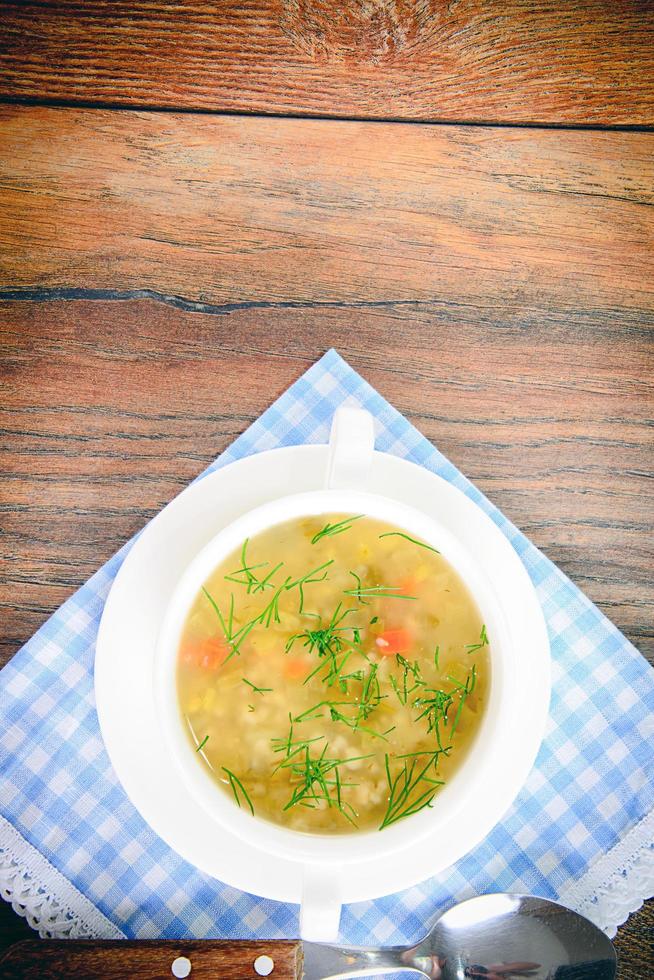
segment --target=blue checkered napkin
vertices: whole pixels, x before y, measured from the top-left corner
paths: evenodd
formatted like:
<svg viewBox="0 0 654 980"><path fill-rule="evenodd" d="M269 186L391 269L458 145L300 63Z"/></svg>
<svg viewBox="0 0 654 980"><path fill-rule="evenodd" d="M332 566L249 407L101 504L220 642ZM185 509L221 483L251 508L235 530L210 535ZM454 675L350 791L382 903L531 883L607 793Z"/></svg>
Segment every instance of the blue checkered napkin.
<svg viewBox="0 0 654 980"><path fill-rule="evenodd" d="M346 398L370 410L378 422L377 447L424 466L457 486L489 514L519 553L537 590L549 628L554 661L551 715L546 738L531 776L511 811L477 848L448 871L403 893L345 908L343 938L354 943L402 943L416 939L429 917L460 899L482 891L517 891L564 898L588 911L592 907L594 882L606 893L624 888L639 835L643 857L649 837L642 837L654 803L652 772L652 721L654 705L654 671L597 608L389 404L331 350L308 371L205 472L261 450L309 442L326 443L333 412ZM53 615L0 674L0 806L0 842L10 837L50 861L52 878L71 883L67 901L74 906L80 892L97 912L93 931L132 937L203 937L278 938L297 934L297 908L243 894L203 875L177 856L149 829L131 805L113 773L100 736L93 697L94 644L104 602L129 543ZM626 897L634 908L645 895ZM611 854L621 854L621 863L613 868ZM56 891L55 883L47 880L41 884Z"/></svg>

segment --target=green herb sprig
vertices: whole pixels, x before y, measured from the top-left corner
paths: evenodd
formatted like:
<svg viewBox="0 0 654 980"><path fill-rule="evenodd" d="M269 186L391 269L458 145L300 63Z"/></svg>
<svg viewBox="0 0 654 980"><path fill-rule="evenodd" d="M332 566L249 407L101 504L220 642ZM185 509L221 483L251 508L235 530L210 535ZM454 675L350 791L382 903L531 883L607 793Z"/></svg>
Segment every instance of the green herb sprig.
<svg viewBox="0 0 654 980"><path fill-rule="evenodd" d="M252 689L254 693L262 695L273 691L273 688L263 688L259 687L243 676L242 681Z"/></svg>
<svg viewBox="0 0 654 980"><path fill-rule="evenodd" d="M404 760L401 769L393 776L391 772L390 757L385 754L385 768L389 792L387 809L379 828L380 830L431 805L439 787L443 785L443 781L429 776L429 771L434 769L435 760L432 754L424 766L419 765L417 758L410 763Z"/></svg>
<svg viewBox="0 0 654 980"><path fill-rule="evenodd" d="M250 798L241 781L235 774L225 767L221 767L223 772L227 775L236 803L241 809L241 797L254 817L254 808Z"/></svg>
<svg viewBox="0 0 654 980"><path fill-rule="evenodd" d="M473 654L489 644L485 623L481 629L479 640L477 643L466 645L465 649L468 654Z"/></svg>
<svg viewBox="0 0 654 980"><path fill-rule="evenodd" d="M246 538L242 544L241 553L241 567L224 576L225 580L246 586L248 595L254 590L260 590L273 587L269 580L270 574L262 581L254 574L254 570L269 565L268 561L250 565L248 564L246 554L249 538Z"/></svg>
<svg viewBox="0 0 654 980"><path fill-rule="evenodd" d="M361 514L356 516L346 518L333 524L327 524L310 539L313 546L325 537L335 536L345 531L349 530L354 522L365 516Z"/></svg>
<svg viewBox="0 0 654 980"><path fill-rule="evenodd" d="M225 659L224 663L240 652L240 646L246 637L256 624L256 620L251 622L234 631L233 624L234 602L232 594L230 598L230 608L226 621L217 603L205 587L206 586L202 586L202 591L212 607L218 618L223 633L225 638L231 647L231 651Z"/></svg>
<svg viewBox="0 0 654 980"><path fill-rule="evenodd" d="M359 630L353 626L343 625L347 616L355 612L355 608L343 608L342 603L339 602L327 625L313 630L307 630L289 637L286 646L286 653L290 652L296 641L301 640L309 653L317 653L319 660L318 664L305 679L303 683L307 684L310 679L321 671L325 671L324 682L329 686L342 681L342 672L354 649L341 634Z"/></svg>
<svg viewBox="0 0 654 980"><path fill-rule="evenodd" d="M330 559L304 575L291 582L285 587L289 590L297 587L299 594L299 600L298 613L302 614L304 610L304 586L306 585L325 581L328 576L328 570L330 566L334 564L334 559ZM322 575L318 574L323 571Z"/></svg>
<svg viewBox="0 0 654 980"><path fill-rule="evenodd" d="M425 686L425 682L422 677L419 665L417 661L412 664L400 654L396 654L396 663L402 670L402 676L399 683L393 675L390 675L389 680L401 704L406 707L410 695L417 689ZM408 686L410 682L409 678L411 678L411 687Z"/></svg>
<svg viewBox="0 0 654 980"><path fill-rule="evenodd" d="M424 542L414 538L405 533L397 531L393 531L391 532L385 532L379 535L380 539L392 536L400 537L418 546L426 549L440 555L440 551Z"/></svg>
<svg viewBox="0 0 654 980"><path fill-rule="evenodd" d="M378 676L379 665L375 663L370 663L367 670L362 679L362 688L359 701L357 718L366 721L372 712L381 702L385 695L382 695Z"/></svg>
<svg viewBox="0 0 654 980"><path fill-rule="evenodd" d="M360 577L353 572L348 573L356 579L357 585L355 589L344 590L343 595L356 597L360 603L366 605L371 598L393 598L416 601L417 597L406 595L397 589L400 587L376 586L362 588Z"/></svg>
<svg viewBox="0 0 654 980"><path fill-rule="evenodd" d="M306 747L315 742L323 740L326 736L322 735L309 739L294 739L294 720L289 712L289 732L286 738L271 738L274 753L284 753L282 760L273 771L273 776L284 763L284 762L305 751Z"/></svg>
<svg viewBox="0 0 654 980"><path fill-rule="evenodd" d="M338 767L349 762L358 761L372 756L364 755L351 758L329 758L327 754L328 746L327 742L318 756L312 756L310 748L306 747L304 753L300 758L290 759L282 763L281 768L288 768L296 783L290 798L283 808L284 812L299 804L314 809L321 801L325 801L329 808L335 807L352 825L356 827L355 818L359 817L353 806L342 798L342 788L347 787L355 787L356 783L342 781Z"/></svg>
<svg viewBox="0 0 654 980"><path fill-rule="evenodd" d="M465 702L470 694L473 692L476 684L476 665L473 664L471 672L466 678L464 685L459 684L457 689L459 696L459 702L455 716L450 731L450 737L452 737L457 729ZM448 678L456 683L453 678Z"/></svg>

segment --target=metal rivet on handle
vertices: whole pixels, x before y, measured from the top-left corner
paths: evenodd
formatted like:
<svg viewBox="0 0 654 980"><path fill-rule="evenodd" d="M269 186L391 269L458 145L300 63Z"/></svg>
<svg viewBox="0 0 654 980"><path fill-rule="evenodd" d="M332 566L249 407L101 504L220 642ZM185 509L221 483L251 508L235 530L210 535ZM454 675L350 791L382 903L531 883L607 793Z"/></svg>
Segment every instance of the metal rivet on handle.
<svg viewBox="0 0 654 980"><path fill-rule="evenodd" d="M268 976L274 971L274 961L270 956L264 955L260 955L254 962L254 971L260 976Z"/></svg>
<svg viewBox="0 0 654 980"><path fill-rule="evenodd" d="M174 960L171 966L171 972L176 979L180 980L184 980L190 975L192 968L191 962L187 957L181 956Z"/></svg>

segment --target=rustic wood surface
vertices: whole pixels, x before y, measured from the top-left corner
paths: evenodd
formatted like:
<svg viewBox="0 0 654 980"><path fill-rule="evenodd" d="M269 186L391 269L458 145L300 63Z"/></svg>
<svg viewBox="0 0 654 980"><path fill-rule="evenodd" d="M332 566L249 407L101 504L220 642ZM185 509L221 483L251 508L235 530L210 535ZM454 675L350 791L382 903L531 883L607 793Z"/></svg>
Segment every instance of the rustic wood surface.
<svg viewBox="0 0 654 980"><path fill-rule="evenodd" d="M202 0L160 3L156 0L61 0L50 2L21 0L0 6L0 96L153 107L455 121L562 124L647 125L654 124L654 4L647 2L612 3L607 0L568 0L552 4L522 0L255 0L244 3L206 3Z"/></svg>
<svg viewBox="0 0 654 980"><path fill-rule="evenodd" d="M253 965L257 957L266 956L274 958L274 980L300 980L302 973L302 950L299 942L241 942L237 943L192 941L185 942L121 941L81 941L77 942L63 941L44 944L38 941L18 943L0 956L0 977L12 980L67 980L73 977L88 980L167 980L172 977L171 964L181 956L190 961L192 980L259 980Z"/></svg>
<svg viewBox="0 0 654 980"><path fill-rule="evenodd" d="M653 652L651 434L654 333L652 318L654 134L532 130L218 117L184 114L7 107L0 111L0 384L1 654L3 663L77 586L224 447L329 346L334 346L524 529L651 658ZM647 939L654 923L651 903L620 931L623 980L644 980L652 961ZM3 905L0 926L7 942L21 934L19 921Z"/></svg>

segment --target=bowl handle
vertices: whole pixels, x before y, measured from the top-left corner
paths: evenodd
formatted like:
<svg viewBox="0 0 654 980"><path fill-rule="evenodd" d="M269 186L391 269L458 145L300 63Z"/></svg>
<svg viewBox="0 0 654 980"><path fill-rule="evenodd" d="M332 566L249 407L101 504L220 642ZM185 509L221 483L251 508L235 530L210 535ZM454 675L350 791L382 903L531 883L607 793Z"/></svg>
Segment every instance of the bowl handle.
<svg viewBox="0 0 654 980"><path fill-rule="evenodd" d="M317 865L305 864L303 868L301 905L300 910L300 939L313 942L334 942L338 936L341 911L341 882L342 869L340 865Z"/></svg>
<svg viewBox="0 0 654 980"><path fill-rule="evenodd" d="M341 407L335 412L331 426L326 483L327 489L352 490L366 490L374 451L374 427L372 415L366 410L348 407Z"/></svg>

